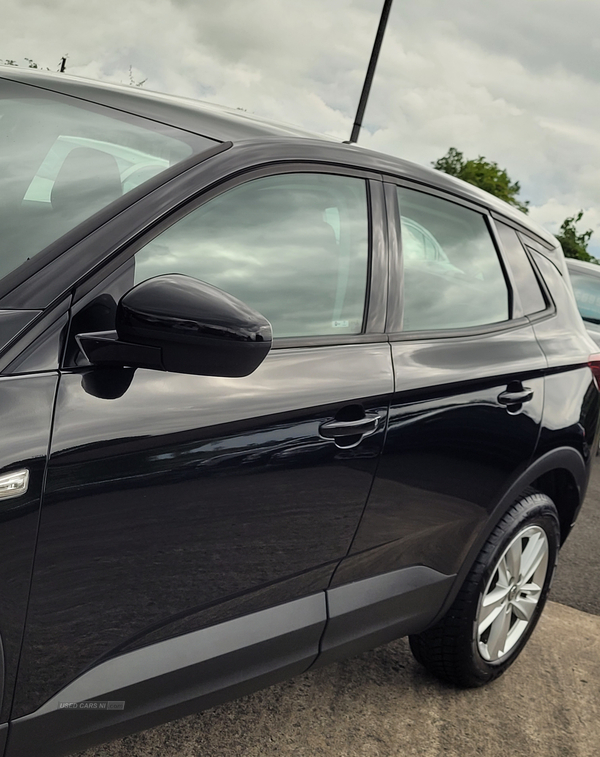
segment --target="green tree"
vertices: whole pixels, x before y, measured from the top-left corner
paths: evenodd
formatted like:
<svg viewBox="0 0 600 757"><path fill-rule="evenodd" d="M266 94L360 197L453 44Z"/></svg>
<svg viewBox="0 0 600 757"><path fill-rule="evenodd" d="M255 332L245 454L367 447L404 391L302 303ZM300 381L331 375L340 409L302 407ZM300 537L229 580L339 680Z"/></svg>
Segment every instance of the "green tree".
<svg viewBox="0 0 600 757"><path fill-rule="evenodd" d="M587 248L593 231L590 229L582 233L577 232L576 225L582 218L584 210L580 210L577 214L564 220L556 237L560 242L564 253L566 257L573 258L594 263L600 263L597 259L588 253Z"/></svg>
<svg viewBox="0 0 600 757"><path fill-rule="evenodd" d="M451 146L445 156L432 163L433 167L470 183L490 193L516 207L524 213L528 212L529 201L520 201L517 197L520 191L520 182L511 182L506 170L500 168L495 162L487 161L484 157L480 156L476 159L465 160L463 153Z"/></svg>

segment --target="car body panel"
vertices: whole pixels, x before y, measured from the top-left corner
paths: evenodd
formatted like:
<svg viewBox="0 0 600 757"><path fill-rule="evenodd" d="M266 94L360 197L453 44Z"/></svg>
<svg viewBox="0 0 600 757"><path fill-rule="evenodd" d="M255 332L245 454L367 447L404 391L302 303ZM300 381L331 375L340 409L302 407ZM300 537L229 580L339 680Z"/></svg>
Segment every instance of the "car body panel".
<svg viewBox="0 0 600 757"><path fill-rule="evenodd" d="M391 335L395 382L386 441L372 493L349 555L336 571L332 585L337 586L375 574L401 569L411 565L423 565L447 575L457 574L475 544L479 544L487 523L509 485L521 474L535 456L544 405L544 376L548 363L529 320L523 317L482 327L403 333L401 302L393 301L388 318L388 330L397 332ZM385 184L389 225L391 277L398 281L402 292L402 225L395 186ZM519 407L506 407L498 397L511 387L532 389L533 396ZM506 261L508 292L514 284Z"/></svg>
<svg viewBox="0 0 600 757"><path fill-rule="evenodd" d="M586 332L577 312L573 318L565 318L565 312L570 305L575 310L574 304L568 296L563 295L564 300L557 303L557 316L533 323L537 338L546 353L551 370L546 377L546 388L547 400L539 446L539 455L543 454L559 445L569 445L578 451L588 466L593 458L593 451L597 448L598 426L596 412L598 406L597 387L586 362L597 348L591 338ZM558 300L560 294L560 282L556 281L552 292ZM554 277L559 275L550 269L545 275Z"/></svg>
<svg viewBox="0 0 600 757"><path fill-rule="evenodd" d="M396 380L386 442L374 487L349 556L335 573L334 586L377 572L389 571L415 564L425 565L446 574L457 573L471 546L487 522L507 483L527 466L536 449L544 404L544 371L546 362L529 325L483 338L397 341L392 344ZM513 414L496 399L514 381L533 389L533 398Z"/></svg>
<svg viewBox="0 0 600 757"><path fill-rule="evenodd" d="M590 336L594 341L597 347L600 347L600 325L588 322L586 322L586 328Z"/></svg>
<svg viewBox="0 0 600 757"><path fill-rule="evenodd" d="M12 722L7 757L27 757L43 749L48 756L84 749L105 740L121 737L133 731L153 726L170 719L180 717L251 692L305 671L318 653L319 639L325 624L326 610L324 592L300 599L129 652L99 664L73 681L32 714Z"/></svg>
<svg viewBox="0 0 600 757"><path fill-rule="evenodd" d="M328 620L320 645L320 652L315 665L319 667L409 634L428 626L440 610L455 580L455 575L446 575L422 565L412 565L405 568L334 586L327 591Z"/></svg>
<svg viewBox="0 0 600 757"><path fill-rule="evenodd" d="M597 388L587 364L589 358L598 349L586 330L571 293L571 287L567 276L563 276L552 263L543 256L538 256L535 260L549 287L556 306L556 312L552 317L533 319L533 326L536 336L548 360L549 370L546 380L547 401L544 412L543 430L540 439L539 455L543 454L557 446L565 444L577 449L588 464L597 445L598 425L595 415L597 404Z"/></svg>
<svg viewBox="0 0 600 757"><path fill-rule="evenodd" d="M24 757L36 752L43 744L48 755L83 749L104 740L118 737L246 694L306 670L315 659L319 666L406 634L427 624L439 610L454 578L420 566L415 566L282 604L134 650L100 663L78 677L31 714L12 722L8 757Z"/></svg>
<svg viewBox="0 0 600 757"><path fill-rule="evenodd" d="M575 307L560 246L552 236L511 207L467 184L427 168L227 110L131 89L14 69L0 69L0 83L64 97L91 110L106 108L195 134L196 153L111 202L0 282L0 400L7 431L0 473L27 465L32 476L27 498L0 501L0 539L6 575L0 621L6 675L2 716L13 721L5 757L57 756L207 707L407 633L421 633L448 609L484 542L511 506L532 485L556 499L564 541L582 503L599 434L600 395L587 360L595 349ZM187 375L124 365L93 366L78 349L75 335L114 329L116 304L133 285L134 254L160 231L229 188L256 177L303 171L359 178L366 182L370 228L368 291L362 333L278 339L259 369L242 379ZM396 185L419 190L479 213L506 285L510 319L473 327L407 333L403 331L403 267ZM528 318L492 216L515 229L535 264L547 309ZM370 431L347 441L327 437L332 423L352 423L362 414L370 417ZM444 249L413 223L420 247L443 261ZM517 387L533 392L520 406L502 404L500 395ZM106 142L104 150L125 161L128 154ZM151 173L159 164L131 152ZM0 753L7 730L0 725ZM124 701L123 709L101 704Z"/></svg>
<svg viewBox="0 0 600 757"><path fill-rule="evenodd" d="M106 368L65 372L60 383L45 500L20 673L19 716L31 711L55 690L97 660L135 643L139 645L182 632L182 625L195 629L326 588L336 563L347 553L372 483L386 425L387 410L393 382L389 346L385 343L274 351L252 375L243 379L189 376L138 369L121 397L90 389L92 374L101 372L100 381L108 379ZM345 450L319 435L319 425L333 419L341 408L358 405L380 418L379 429L354 448Z"/></svg>
<svg viewBox="0 0 600 757"><path fill-rule="evenodd" d="M29 484L26 492L19 496L0 500L0 593L2 597L2 608L0 612L0 635L4 657L2 720L7 720L10 710L25 619L38 525L39 513L49 445L54 398L59 375L55 372L28 376L0 378L0 404L3 432L0 442L0 475L24 469L29 470Z"/></svg>

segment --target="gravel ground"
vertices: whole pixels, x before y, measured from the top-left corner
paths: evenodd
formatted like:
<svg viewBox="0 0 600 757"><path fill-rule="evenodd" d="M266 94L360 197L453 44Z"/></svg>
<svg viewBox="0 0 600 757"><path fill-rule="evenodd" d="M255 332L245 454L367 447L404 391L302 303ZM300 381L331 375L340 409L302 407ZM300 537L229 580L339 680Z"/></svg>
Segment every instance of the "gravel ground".
<svg viewBox="0 0 600 757"><path fill-rule="evenodd" d="M600 466L596 464L582 513L561 555L549 605L525 650L511 669L496 682L480 690L460 691L433 680L412 658L405 639L196 715L81 753L80 757L329 757L431 757L449 756L524 757L598 757L600 747L600 616L600 555Z"/></svg>
<svg viewBox="0 0 600 757"><path fill-rule="evenodd" d="M597 757L600 740L600 618L550 602L526 649L508 672L492 684L479 690L460 691L439 683L420 668L412 659L405 639L222 706L82 753L80 757L322 757L433 757L448 756L525 757Z"/></svg>

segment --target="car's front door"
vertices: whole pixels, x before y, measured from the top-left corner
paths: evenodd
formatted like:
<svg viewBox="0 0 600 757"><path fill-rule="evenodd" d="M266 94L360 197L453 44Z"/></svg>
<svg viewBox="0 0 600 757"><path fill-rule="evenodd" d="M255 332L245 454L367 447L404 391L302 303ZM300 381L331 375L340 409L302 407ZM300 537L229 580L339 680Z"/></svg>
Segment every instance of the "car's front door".
<svg viewBox="0 0 600 757"><path fill-rule="evenodd" d="M325 618L323 593L337 564L346 555L361 517L382 446L393 379L389 346L383 334L369 333L368 291L381 301L381 247L369 218L369 197L374 208L380 184L357 176L279 169L277 175L261 174L234 181L162 223L75 298L64 368L60 377L48 473L15 716L30 712L82 671L105 658L305 597L319 597L303 647L296 650L298 665L307 666L316 653ZM86 364L74 341L75 334L114 327L115 304L133 285L154 276L177 271L217 285L263 313L274 325L275 346L262 365L246 379L195 376L127 368L97 368Z"/></svg>

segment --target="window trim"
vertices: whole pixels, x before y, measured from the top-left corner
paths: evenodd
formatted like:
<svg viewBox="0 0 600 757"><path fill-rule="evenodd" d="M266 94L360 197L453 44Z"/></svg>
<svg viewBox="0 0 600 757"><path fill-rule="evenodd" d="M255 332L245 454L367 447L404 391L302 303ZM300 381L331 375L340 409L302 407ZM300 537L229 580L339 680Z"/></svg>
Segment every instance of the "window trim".
<svg viewBox="0 0 600 757"><path fill-rule="evenodd" d="M495 323L484 326L467 327L458 329L446 329L415 331L410 331L390 333L389 337L391 342L406 341L427 341L443 339L450 339L460 337L477 337L500 332L504 332L514 330L530 324L530 319L525 316L514 319Z"/></svg>
<svg viewBox="0 0 600 757"><path fill-rule="evenodd" d="M535 235L535 232L523 224L519 224L516 220L502 214L494 210L490 210L490 215L495 219L514 229L519 235L523 235L527 237L531 246L540 246L540 251L553 252L556 248L548 242L540 237Z"/></svg>
<svg viewBox="0 0 600 757"><path fill-rule="evenodd" d="M387 260L385 214L380 176L374 172L361 169L321 163L315 161L307 162L287 161L254 166L227 176L217 183L211 185L203 192L191 195L170 212L156 219L134 240L129 243L103 265L86 276L76 287L73 299L73 307L92 290L101 285L103 281L153 239L204 204L236 187L254 180L271 176L300 173L333 175L363 180L365 184L368 233L367 282L361 332L357 334L281 337L273 339L272 349L324 346L387 341L384 329L386 299L372 296L374 292L387 291Z"/></svg>
<svg viewBox="0 0 600 757"><path fill-rule="evenodd" d="M422 183L417 180L415 180L387 175L383 177L383 181L396 187L400 187L440 198L474 211L481 213L490 214L490 210L484 205L478 204L461 196L452 194L435 186Z"/></svg>

